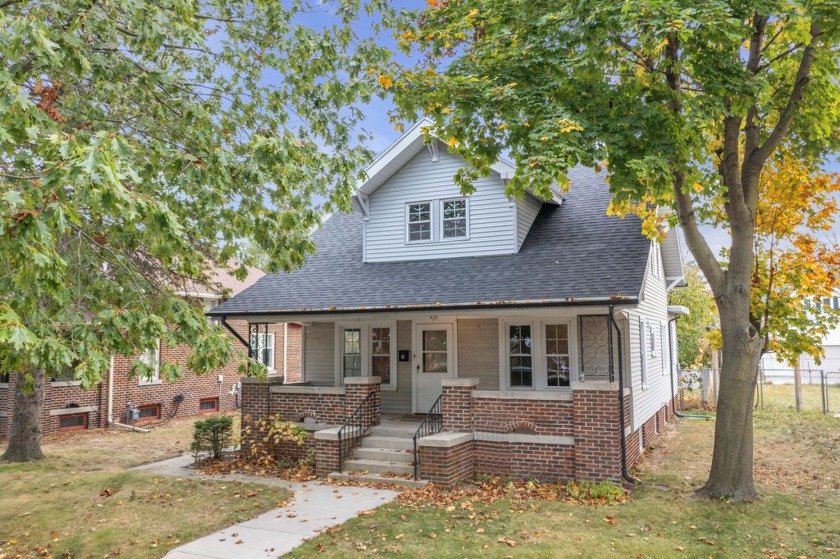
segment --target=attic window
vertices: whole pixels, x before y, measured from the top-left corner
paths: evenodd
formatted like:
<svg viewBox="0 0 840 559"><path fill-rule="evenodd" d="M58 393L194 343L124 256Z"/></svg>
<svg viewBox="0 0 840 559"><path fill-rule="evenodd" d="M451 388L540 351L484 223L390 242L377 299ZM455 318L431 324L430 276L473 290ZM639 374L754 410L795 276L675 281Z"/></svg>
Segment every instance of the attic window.
<svg viewBox="0 0 840 559"><path fill-rule="evenodd" d="M446 200L442 201L442 230L444 239L464 238L468 236L467 217L467 202L465 198L460 199Z"/></svg>
<svg viewBox="0 0 840 559"><path fill-rule="evenodd" d="M407 230L408 242L426 241L431 240L431 202L423 202L421 203L411 203L407 205Z"/></svg>

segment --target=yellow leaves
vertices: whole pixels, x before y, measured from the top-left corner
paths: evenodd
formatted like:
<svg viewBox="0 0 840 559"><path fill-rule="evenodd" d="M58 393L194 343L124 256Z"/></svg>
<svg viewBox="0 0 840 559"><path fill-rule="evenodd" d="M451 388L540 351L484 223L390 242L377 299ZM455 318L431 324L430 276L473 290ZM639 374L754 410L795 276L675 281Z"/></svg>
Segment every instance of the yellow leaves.
<svg viewBox="0 0 840 559"><path fill-rule="evenodd" d="M584 129L578 123L565 119L558 119L557 124L561 126L560 131L562 133L567 133L577 131L581 131Z"/></svg>
<svg viewBox="0 0 840 559"><path fill-rule="evenodd" d="M700 193L703 189L703 185L702 184L698 182L694 182L692 185L692 189L696 192Z"/></svg>
<svg viewBox="0 0 840 559"><path fill-rule="evenodd" d="M393 81L391 77L387 75L380 75L378 78L378 82L381 87L387 90L392 87Z"/></svg>
<svg viewBox="0 0 840 559"><path fill-rule="evenodd" d="M452 137L449 137L445 142L448 146L452 147L456 147L459 143L459 142L456 138Z"/></svg>

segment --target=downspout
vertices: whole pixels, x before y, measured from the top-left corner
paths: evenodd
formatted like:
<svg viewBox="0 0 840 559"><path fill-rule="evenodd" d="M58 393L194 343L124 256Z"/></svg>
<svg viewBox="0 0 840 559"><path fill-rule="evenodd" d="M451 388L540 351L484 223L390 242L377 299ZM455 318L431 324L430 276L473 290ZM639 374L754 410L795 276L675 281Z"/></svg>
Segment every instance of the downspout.
<svg viewBox="0 0 840 559"><path fill-rule="evenodd" d="M676 397L674 385L674 357L671 353L674 347L672 341L672 332L671 323L677 324L675 323L680 317L676 316L673 318L668 320L668 326L669 356L671 356L669 370L670 368L671 400L671 404L673 407L673 413L677 418L692 419L698 419L709 420L708 416L684 414L677 412L675 404L675 397Z"/></svg>
<svg viewBox="0 0 840 559"><path fill-rule="evenodd" d="M618 345L619 349L618 356L619 400L620 431L621 451L621 474L623 479L632 484L638 484L642 481L631 475L628 470L627 465L626 434L625 429L626 424L624 400L623 348L621 331L617 323L614 318L614 305L609 305L608 316L610 324L608 330L608 348L609 354L608 359L611 375L614 371L613 354L613 327L618 337Z"/></svg>
<svg viewBox="0 0 840 559"><path fill-rule="evenodd" d="M108 413L107 411L108 426L116 426L128 429L137 432L148 433L152 431L145 429L120 423L113 420L113 381L115 366L115 359L112 354L110 361L108 385Z"/></svg>

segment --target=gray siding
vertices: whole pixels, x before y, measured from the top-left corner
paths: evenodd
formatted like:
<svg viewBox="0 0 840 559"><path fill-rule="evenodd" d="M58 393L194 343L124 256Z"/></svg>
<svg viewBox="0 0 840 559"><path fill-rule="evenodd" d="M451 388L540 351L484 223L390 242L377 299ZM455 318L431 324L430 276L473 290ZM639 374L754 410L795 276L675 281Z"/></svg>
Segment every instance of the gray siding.
<svg viewBox="0 0 840 559"><path fill-rule="evenodd" d="M469 239L406 244L406 203L432 201L432 231L440 229L440 200L461 197L460 189L453 182L454 173L467 164L460 158L448 153L445 144L440 144L439 161L433 164L428 150L423 150L391 177L371 195L369 205L369 218L364 225L364 257L367 262L378 262L431 259L449 257L513 254L514 214L513 207L504 194L504 184L496 173L476 180L476 192L469 196Z"/></svg>
<svg viewBox="0 0 840 559"><path fill-rule="evenodd" d="M652 258L649 258L643 289L643 299L635 310L630 311L629 330L629 354L632 385L632 414L634 430L638 428L670 399L670 373L667 366L663 367L662 325L667 324L667 293L661 261L659 267L660 273L658 277L652 272ZM642 348L642 332L640 328L646 323L648 328L647 341L651 335L655 338L656 351L652 355L648 347ZM642 384L642 367L646 369L646 383Z"/></svg>
<svg viewBox="0 0 840 559"><path fill-rule="evenodd" d="M304 326L304 360L305 366L304 381L317 385L335 386L335 326L333 322L328 323L314 323Z"/></svg>
<svg viewBox="0 0 840 559"><path fill-rule="evenodd" d="M542 202L530 195L526 193L521 200L516 200L516 216L517 220L516 233L517 236L516 249L518 253L528 233L542 206Z"/></svg>
<svg viewBox="0 0 840 559"><path fill-rule="evenodd" d="M381 396L381 405L382 413L400 415L412 412L412 389L411 362L401 362L397 359L397 390L382 389ZM397 322L396 345L397 350L406 350L411 352L412 336L412 321L403 320Z"/></svg>
<svg viewBox="0 0 840 559"><path fill-rule="evenodd" d="M499 345L498 320L494 318L484 318L482 319L459 319L457 323L457 335L458 375L462 378L479 378L478 390L499 390Z"/></svg>

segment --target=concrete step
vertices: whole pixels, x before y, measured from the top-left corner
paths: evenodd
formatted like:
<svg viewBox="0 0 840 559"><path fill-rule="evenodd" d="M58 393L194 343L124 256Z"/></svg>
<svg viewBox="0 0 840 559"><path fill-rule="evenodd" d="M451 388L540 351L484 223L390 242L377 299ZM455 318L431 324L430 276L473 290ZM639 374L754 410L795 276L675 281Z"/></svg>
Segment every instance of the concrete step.
<svg viewBox="0 0 840 559"><path fill-rule="evenodd" d="M372 435L362 438L360 447L365 448L373 448L392 449L413 450L413 442L411 438L397 437L388 437Z"/></svg>
<svg viewBox="0 0 840 559"><path fill-rule="evenodd" d="M348 480L361 483L381 483L399 486L409 488L423 488L429 483L428 480L415 480L410 478L398 477L388 477L375 474L352 475L342 472L335 472L328 475L328 479L341 480Z"/></svg>
<svg viewBox="0 0 840 559"><path fill-rule="evenodd" d="M354 455L354 459L367 459L391 462L412 464L414 455L412 451L404 449L374 448L374 447L355 448Z"/></svg>
<svg viewBox="0 0 840 559"><path fill-rule="evenodd" d="M376 436L403 438L413 439L412 438L420 424L408 423L404 426L394 426L393 424L385 425L372 426L370 431L371 435Z"/></svg>
<svg viewBox="0 0 840 559"><path fill-rule="evenodd" d="M343 467L343 472L362 472L378 474L390 473L397 474L413 474L413 465L410 463L370 459L354 459L345 461Z"/></svg>

